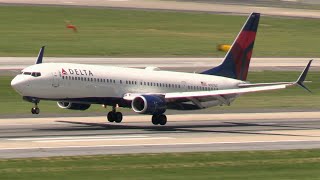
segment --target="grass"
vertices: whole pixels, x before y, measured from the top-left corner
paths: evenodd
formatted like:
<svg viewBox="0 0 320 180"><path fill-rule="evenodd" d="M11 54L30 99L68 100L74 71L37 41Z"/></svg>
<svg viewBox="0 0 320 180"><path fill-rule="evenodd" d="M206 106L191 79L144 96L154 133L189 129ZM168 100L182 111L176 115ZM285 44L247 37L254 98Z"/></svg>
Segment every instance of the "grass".
<svg viewBox="0 0 320 180"><path fill-rule="evenodd" d="M308 83L307 86L314 92L311 94L299 87L294 87L283 90L250 94L242 96L234 102L231 106L215 107L211 108L210 111L221 110L226 110L226 111L242 109L242 110L253 109L274 109L290 110L294 109L305 110L320 110L320 82L319 84L320 74L317 72L309 72L307 80L313 81L312 83ZM0 114L29 114L32 104L22 100L20 95L19 95L11 88L10 83L12 77L2 76L0 79ZM274 82L278 81L282 82L287 81L294 81L299 76L300 72L286 72L266 71L261 72L250 72L248 78L252 82ZM82 112L61 109L57 107L56 102L48 101L41 101L40 105L41 113L75 113L79 114L83 113L108 112L99 105L93 105L89 110Z"/></svg>
<svg viewBox="0 0 320 180"><path fill-rule="evenodd" d="M47 45L46 56L83 56L140 57L179 56L203 56L222 57L225 53L216 51L216 45L220 43L231 44L247 17L241 16L233 16L198 13L153 11L131 10L117 10L98 8L52 7L12 6L0 6L0 32L1 36L0 47L0 56L36 56L39 49L42 45ZM284 57L315 57L319 56L317 33L320 34L320 25L317 19L302 19L267 17L262 16L256 43L254 57L269 57L273 56ZM65 20L69 20L79 28L79 33L74 33L65 27Z"/></svg>
<svg viewBox="0 0 320 180"><path fill-rule="evenodd" d="M111 155L89 156L64 157L42 158L16 159L0 160L0 179L13 179L17 180L28 179L76 179L80 180L89 179L137 179L141 180L146 179L235 179L297 179L301 180L306 179L311 180L316 179L320 179L320 150L286 150L282 151L256 151L234 152L184 153L174 153L130 155Z"/></svg>

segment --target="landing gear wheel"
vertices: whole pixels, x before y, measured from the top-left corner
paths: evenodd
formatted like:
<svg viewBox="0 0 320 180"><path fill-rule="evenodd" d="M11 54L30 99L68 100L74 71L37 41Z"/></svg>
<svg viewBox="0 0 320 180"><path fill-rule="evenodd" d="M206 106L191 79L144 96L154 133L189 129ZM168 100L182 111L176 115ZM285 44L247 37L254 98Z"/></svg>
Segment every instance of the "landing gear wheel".
<svg viewBox="0 0 320 180"><path fill-rule="evenodd" d="M166 115L162 114L158 115L153 115L152 118L152 123L155 125L159 125L157 124L164 125L167 123L167 119Z"/></svg>
<svg viewBox="0 0 320 180"><path fill-rule="evenodd" d="M158 117L157 119L158 116L157 115L153 115L152 118L152 122L154 125L158 125L159 124L158 121Z"/></svg>
<svg viewBox="0 0 320 180"><path fill-rule="evenodd" d="M121 112L117 112L115 113L114 114L116 124L117 123L121 123L121 122L123 118L123 116Z"/></svg>
<svg viewBox="0 0 320 180"><path fill-rule="evenodd" d="M34 114L39 114L40 113L40 109L36 107L34 107L31 109L31 113Z"/></svg>
<svg viewBox="0 0 320 180"><path fill-rule="evenodd" d="M160 115L159 116L159 124L161 125L165 125L167 123L167 119L166 115L162 114Z"/></svg>
<svg viewBox="0 0 320 180"><path fill-rule="evenodd" d="M35 98L30 101L33 103L34 103L34 107L31 109L31 113L34 114L39 114L40 113L40 109L38 108L38 104L40 101L41 100Z"/></svg>
<svg viewBox="0 0 320 180"><path fill-rule="evenodd" d="M107 116L108 121L110 122L114 122L115 120L115 113L111 111L110 111Z"/></svg>

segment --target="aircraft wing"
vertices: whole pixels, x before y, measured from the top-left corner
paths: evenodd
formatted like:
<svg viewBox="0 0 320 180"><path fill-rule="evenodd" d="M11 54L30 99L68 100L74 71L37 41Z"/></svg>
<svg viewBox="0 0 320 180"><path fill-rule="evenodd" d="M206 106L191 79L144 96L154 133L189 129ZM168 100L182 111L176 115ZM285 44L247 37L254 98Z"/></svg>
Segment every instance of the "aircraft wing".
<svg viewBox="0 0 320 180"><path fill-rule="evenodd" d="M211 97L216 97L218 98L222 96L229 95L238 95L248 93L263 91L275 90L279 89L283 89L292 84L287 84L285 85L277 85L258 87L241 88L231 89L222 90L206 91L202 91L182 92L162 93L129 93L125 94L123 98L126 100L132 100L136 97L142 95L146 95L165 96L163 97L167 100L179 99L181 98L188 99L192 98Z"/></svg>
<svg viewBox="0 0 320 180"><path fill-rule="evenodd" d="M279 82L271 83L249 84L243 84L239 86L239 88L221 90L207 91L203 91L183 92L161 93L129 93L125 94L123 98L126 100L132 100L136 97L142 95L153 95L164 96L165 99L169 101L182 98L186 99L190 99L206 97L215 97L218 99L226 95L239 95L247 93L251 93L256 92L273 90L282 89L284 89L289 86L298 85L310 92L312 92L302 83L304 82L310 67L312 60L309 61L309 62L297 80L298 81L292 82Z"/></svg>
<svg viewBox="0 0 320 180"><path fill-rule="evenodd" d="M283 89L287 87L287 85L271 85L273 86L254 87L245 88L229 89L225 90L205 91L186 92L182 92L166 93L165 95L165 99L171 99L186 98L190 98L209 97L220 97L226 95L238 95L248 93L263 91L275 90L279 89Z"/></svg>

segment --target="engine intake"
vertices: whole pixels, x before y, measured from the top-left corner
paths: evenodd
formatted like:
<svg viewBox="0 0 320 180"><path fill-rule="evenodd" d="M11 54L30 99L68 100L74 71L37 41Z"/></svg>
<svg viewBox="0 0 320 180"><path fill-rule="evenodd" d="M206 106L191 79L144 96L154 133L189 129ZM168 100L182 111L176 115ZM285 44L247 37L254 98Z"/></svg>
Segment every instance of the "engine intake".
<svg viewBox="0 0 320 180"><path fill-rule="evenodd" d="M91 105L92 104L85 104L75 103L60 101L61 102L57 102L58 107L62 108L63 109L78 110L79 110L83 111L88 109Z"/></svg>
<svg viewBox="0 0 320 180"><path fill-rule="evenodd" d="M138 113L143 114L149 114L153 115L162 114L166 111L166 103L164 98L160 96L150 95L142 95L134 98L131 105L133 110Z"/></svg>

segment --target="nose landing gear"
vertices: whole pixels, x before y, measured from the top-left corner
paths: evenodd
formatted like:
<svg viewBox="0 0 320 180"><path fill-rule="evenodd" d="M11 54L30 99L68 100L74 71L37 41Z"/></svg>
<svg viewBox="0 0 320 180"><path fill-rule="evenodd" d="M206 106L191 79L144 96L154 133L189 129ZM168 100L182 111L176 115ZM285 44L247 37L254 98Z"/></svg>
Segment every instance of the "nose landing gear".
<svg viewBox="0 0 320 180"><path fill-rule="evenodd" d="M40 113L40 109L38 107L34 107L31 109L31 113L34 114L39 114Z"/></svg>
<svg viewBox="0 0 320 180"><path fill-rule="evenodd" d="M31 113L34 114L39 114L40 113L40 109L38 107L38 102L35 102L35 107L31 108Z"/></svg>

